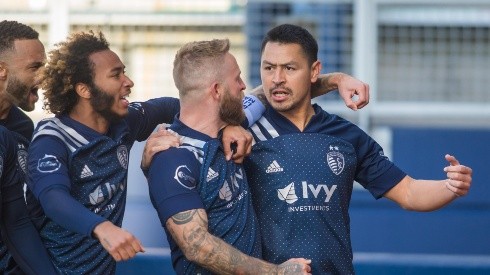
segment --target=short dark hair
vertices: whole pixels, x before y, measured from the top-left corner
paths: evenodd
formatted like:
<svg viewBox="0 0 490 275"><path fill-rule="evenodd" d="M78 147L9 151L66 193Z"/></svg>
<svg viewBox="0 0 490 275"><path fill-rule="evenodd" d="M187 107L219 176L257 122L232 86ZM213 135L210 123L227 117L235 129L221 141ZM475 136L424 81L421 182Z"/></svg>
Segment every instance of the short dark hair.
<svg viewBox="0 0 490 275"><path fill-rule="evenodd" d="M24 40L39 39L39 35L37 31L36 31L31 27L16 21L10 21L4 20L0 22L0 55L9 50L14 50L14 40Z"/></svg>
<svg viewBox="0 0 490 275"><path fill-rule="evenodd" d="M308 60L310 65L317 61L318 57L318 46L317 42L313 36L304 28L296 25L288 24L283 24L278 26L277 26L268 31L262 42L261 53L263 53L265 47L268 42L274 42L286 44L296 44L300 45L304 52Z"/></svg>
<svg viewBox="0 0 490 275"><path fill-rule="evenodd" d="M81 83L89 85L93 84L94 71L93 73L94 66L93 62L89 58L91 54L107 50L109 50L109 45L101 31L95 34L92 30L88 32L80 32L70 35L67 40L56 44L56 48L50 51L48 63L42 73L43 80L42 87L45 90L44 95L44 109L54 114L64 114L69 113L78 101L78 96L75 90L76 84Z"/></svg>

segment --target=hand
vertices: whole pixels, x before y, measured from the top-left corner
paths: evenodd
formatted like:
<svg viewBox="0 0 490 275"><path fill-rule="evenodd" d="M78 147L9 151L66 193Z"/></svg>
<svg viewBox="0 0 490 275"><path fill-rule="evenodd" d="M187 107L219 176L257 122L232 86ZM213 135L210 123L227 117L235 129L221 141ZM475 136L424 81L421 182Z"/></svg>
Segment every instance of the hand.
<svg viewBox="0 0 490 275"><path fill-rule="evenodd" d="M345 74L341 74L340 79L337 84L339 93L346 105L346 106L355 111L364 107L369 103L369 85L349 75ZM356 100L352 100L354 96L358 96Z"/></svg>
<svg viewBox="0 0 490 275"><path fill-rule="evenodd" d="M291 274L311 274L311 267L308 265L311 264L311 260L307 260L303 258L293 258L279 265L279 267L278 274L282 274L286 275Z"/></svg>
<svg viewBox="0 0 490 275"><path fill-rule="evenodd" d="M252 139L252 135L246 130L240 126L230 126L226 126L223 132L222 142L224 147L224 152L227 160L233 159L234 163L242 163L245 157L251 153Z"/></svg>
<svg viewBox="0 0 490 275"><path fill-rule="evenodd" d="M472 177L472 169L460 164L458 160L452 155L446 154L445 157L448 162L449 162L450 166L445 167L444 170L447 174L446 187L451 191L457 196L462 196L466 195L469 191L471 185Z"/></svg>
<svg viewBox="0 0 490 275"><path fill-rule="evenodd" d="M150 165L153 156L158 152L166 150L171 147L177 147L181 144L180 137L176 134L172 133L168 131L161 125L158 129L149 136L145 145L142 157L141 164L141 169L147 169Z"/></svg>
<svg viewBox="0 0 490 275"><path fill-rule="evenodd" d="M115 261L127 260L134 257L138 252L144 252L144 249L139 240L130 233L123 229L116 226L109 221L106 221L101 223L96 226L93 232L94 236L97 238L104 248L113 257Z"/></svg>

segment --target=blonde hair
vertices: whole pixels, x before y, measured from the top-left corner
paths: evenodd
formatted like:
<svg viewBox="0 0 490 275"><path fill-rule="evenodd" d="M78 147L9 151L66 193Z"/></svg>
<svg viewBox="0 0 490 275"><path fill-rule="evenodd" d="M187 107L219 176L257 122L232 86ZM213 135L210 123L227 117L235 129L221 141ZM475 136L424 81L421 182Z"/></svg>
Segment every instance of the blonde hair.
<svg viewBox="0 0 490 275"><path fill-rule="evenodd" d="M209 41L197 41L188 43L182 46L175 55L173 73L174 82L178 90L181 99L189 94L189 92L200 89L207 86L211 82L221 79L222 67L226 53L228 53L230 47L230 43L228 39L214 39Z"/></svg>

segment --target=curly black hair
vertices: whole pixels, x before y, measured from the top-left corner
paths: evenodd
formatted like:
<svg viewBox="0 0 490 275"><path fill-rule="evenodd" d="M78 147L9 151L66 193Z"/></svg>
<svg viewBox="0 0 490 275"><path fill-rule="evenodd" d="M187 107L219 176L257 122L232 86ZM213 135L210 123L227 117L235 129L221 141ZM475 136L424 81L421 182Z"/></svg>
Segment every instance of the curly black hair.
<svg viewBox="0 0 490 275"><path fill-rule="evenodd" d="M109 50L109 44L106 40L102 32L96 32L91 31L87 32L80 32L70 35L67 40L56 44L56 48L50 51L48 61L45 68L42 73L43 80L42 87L45 90L44 95L44 104L43 109L56 115L69 113L76 104L78 100L78 96L75 90L76 84L81 83L89 85L93 84L94 70L94 65L89 58L91 54L106 50Z"/></svg>

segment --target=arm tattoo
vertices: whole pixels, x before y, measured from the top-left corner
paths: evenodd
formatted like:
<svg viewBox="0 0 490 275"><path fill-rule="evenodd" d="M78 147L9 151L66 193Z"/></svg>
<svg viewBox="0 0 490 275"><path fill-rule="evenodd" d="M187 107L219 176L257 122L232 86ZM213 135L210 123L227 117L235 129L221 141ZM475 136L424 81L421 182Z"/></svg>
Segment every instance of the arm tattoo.
<svg viewBox="0 0 490 275"><path fill-rule="evenodd" d="M192 221L194 215L196 214L197 210L191 210L187 211L178 213L171 217L173 222L178 225L182 225Z"/></svg>
<svg viewBox="0 0 490 275"><path fill-rule="evenodd" d="M187 259L215 273L224 274L277 274L278 268L277 266L244 254L219 238L209 233L207 215L203 209L194 209L176 214L169 219L166 226L172 237L177 243Z"/></svg>

